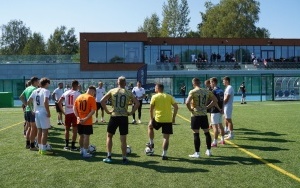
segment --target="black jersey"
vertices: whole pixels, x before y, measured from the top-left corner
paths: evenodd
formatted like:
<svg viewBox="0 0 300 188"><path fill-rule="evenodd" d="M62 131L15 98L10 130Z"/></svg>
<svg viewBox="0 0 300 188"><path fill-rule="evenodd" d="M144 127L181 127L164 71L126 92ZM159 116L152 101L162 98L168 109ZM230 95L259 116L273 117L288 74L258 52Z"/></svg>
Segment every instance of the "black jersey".
<svg viewBox="0 0 300 188"><path fill-rule="evenodd" d="M221 110L223 107L224 97L224 93L222 89L218 87L215 87L212 91L214 95L215 95L218 100L218 105L220 108ZM221 112L217 109L219 108L213 107L209 110L211 110L211 113L219 113Z"/></svg>

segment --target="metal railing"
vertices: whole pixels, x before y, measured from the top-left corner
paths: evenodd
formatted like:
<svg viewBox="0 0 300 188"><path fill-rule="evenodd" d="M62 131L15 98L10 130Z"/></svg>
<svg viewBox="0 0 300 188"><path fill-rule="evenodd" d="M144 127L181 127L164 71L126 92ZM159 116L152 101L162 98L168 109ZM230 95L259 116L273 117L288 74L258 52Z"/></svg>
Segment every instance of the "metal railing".
<svg viewBox="0 0 300 188"><path fill-rule="evenodd" d="M40 63L79 63L80 55L78 54L74 54L76 55L0 55L0 63L4 64L8 64L13 63L11 64L21 63L25 64Z"/></svg>

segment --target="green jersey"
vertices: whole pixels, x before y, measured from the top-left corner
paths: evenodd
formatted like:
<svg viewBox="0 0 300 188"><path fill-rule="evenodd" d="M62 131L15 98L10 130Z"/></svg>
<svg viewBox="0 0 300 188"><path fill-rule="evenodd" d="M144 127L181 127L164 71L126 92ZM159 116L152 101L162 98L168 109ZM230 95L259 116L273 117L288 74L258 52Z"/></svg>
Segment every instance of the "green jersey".
<svg viewBox="0 0 300 188"><path fill-rule="evenodd" d="M23 92L22 95L26 96L25 97L26 102L27 101L31 95L33 91L37 89L37 88L33 86L31 86L27 87ZM27 104L25 111L31 111L32 107L31 109Z"/></svg>

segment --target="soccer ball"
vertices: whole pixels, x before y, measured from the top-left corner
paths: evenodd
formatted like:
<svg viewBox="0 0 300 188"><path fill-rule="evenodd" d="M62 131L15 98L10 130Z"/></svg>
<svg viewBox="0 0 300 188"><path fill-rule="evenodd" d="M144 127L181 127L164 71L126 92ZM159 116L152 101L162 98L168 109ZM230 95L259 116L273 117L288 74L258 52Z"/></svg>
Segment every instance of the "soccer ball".
<svg viewBox="0 0 300 188"><path fill-rule="evenodd" d="M128 145L127 144L126 152L127 154L131 154L132 151L130 146Z"/></svg>
<svg viewBox="0 0 300 188"><path fill-rule="evenodd" d="M154 149L151 149L151 148L147 146L145 149L145 154L149 156L153 155L154 153Z"/></svg>
<svg viewBox="0 0 300 188"><path fill-rule="evenodd" d="M52 150L52 146L50 144L46 144L46 150L48 151Z"/></svg>
<svg viewBox="0 0 300 188"><path fill-rule="evenodd" d="M92 145L89 145L88 149L89 153L95 153L96 151L96 146L91 144Z"/></svg>

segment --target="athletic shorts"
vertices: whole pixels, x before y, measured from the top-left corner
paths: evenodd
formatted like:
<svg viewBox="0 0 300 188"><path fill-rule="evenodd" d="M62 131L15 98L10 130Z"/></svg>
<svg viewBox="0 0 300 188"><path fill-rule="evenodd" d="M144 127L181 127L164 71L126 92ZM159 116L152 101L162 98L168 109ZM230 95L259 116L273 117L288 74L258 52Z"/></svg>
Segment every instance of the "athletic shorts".
<svg viewBox="0 0 300 188"><path fill-rule="evenodd" d="M26 111L26 121L31 122L35 122L35 114L34 113L30 111Z"/></svg>
<svg viewBox="0 0 300 188"><path fill-rule="evenodd" d="M211 125L215 125L223 123L222 122L222 114L220 113L211 113Z"/></svg>
<svg viewBox="0 0 300 188"><path fill-rule="evenodd" d="M57 102L55 102L56 112L59 112L57 113L61 112L61 111Z"/></svg>
<svg viewBox="0 0 300 188"><path fill-rule="evenodd" d="M164 123L158 122L154 119L153 119L151 123L153 127L156 130L160 130L158 129L162 128L162 133L165 134L173 134L173 127L172 122L162 122Z"/></svg>
<svg viewBox="0 0 300 188"><path fill-rule="evenodd" d="M98 102L96 103L97 107L97 111L98 110L101 108L102 111L103 109L103 108L100 102Z"/></svg>
<svg viewBox="0 0 300 188"><path fill-rule="evenodd" d="M72 114L66 114L65 117L65 125L66 127L70 127L73 126L71 127L77 126L77 118L74 113L70 113Z"/></svg>
<svg viewBox="0 0 300 188"><path fill-rule="evenodd" d="M232 117L232 112L233 108L231 107L224 107L224 115L225 119L231 119Z"/></svg>
<svg viewBox="0 0 300 188"><path fill-rule="evenodd" d="M51 128L50 122L50 118L48 117L47 116L47 112L45 111L36 111L35 115L35 119L36 127L39 129L47 129Z"/></svg>
<svg viewBox="0 0 300 188"><path fill-rule="evenodd" d="M246 93L242 93L242 98L245 98L246 97Z"/></svg>
<svg viewBox="0 0 300 188"><path fill-rule="evenodd" d="M82 134L86 135L89 135L93 134L93 126L91 125L83 125L79 124L77 125L78 127L78 134L80 135L84 135Z"/></svg>
<svg viewBox="0 0 300 188"><path fill-rule="evenodd" d="M208 119L207 115L202 115L204 116L192 116L191 119L191 129L194 129L199 130L200 128L203 129L208 129L209 127Z"/></svg>
<svg viewBox="0 0 300 188"><path fill-rule="evenodd" d="M116 130L119 126L119 128L120 135L127 135L128 133L128 116L111 116L107 127L107 132L114 135L116 131Z"/></svg>

